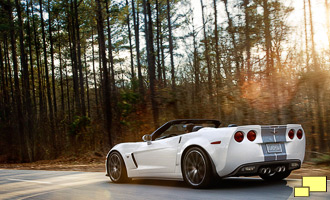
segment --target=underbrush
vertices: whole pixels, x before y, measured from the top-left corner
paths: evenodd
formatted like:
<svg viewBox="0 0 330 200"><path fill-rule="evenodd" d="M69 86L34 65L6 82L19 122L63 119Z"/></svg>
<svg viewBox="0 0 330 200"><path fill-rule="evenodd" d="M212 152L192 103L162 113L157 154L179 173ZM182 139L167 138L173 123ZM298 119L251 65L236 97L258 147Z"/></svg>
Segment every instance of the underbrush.
<svg viewBox="0 0 330 200"><path fill-rule="evenodd" d="M322 154L320 155L315 158L311 159L312 162L316 164L328 165L329 167L330 163L330 155L328 154Z"/></svg>

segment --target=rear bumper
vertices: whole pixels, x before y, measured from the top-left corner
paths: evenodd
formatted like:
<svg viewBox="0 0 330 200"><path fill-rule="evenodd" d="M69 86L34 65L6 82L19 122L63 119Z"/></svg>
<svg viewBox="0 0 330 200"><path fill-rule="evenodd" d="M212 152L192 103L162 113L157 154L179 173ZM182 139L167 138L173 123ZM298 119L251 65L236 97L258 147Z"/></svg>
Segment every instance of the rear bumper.
<svg viewBox="0 0 330 200"><path fill-rule="evenodd" d="M272 161L259 162L244 164L238 167L231 173L223 177L240 176L250 176L259 175L260 173L261 168L269 168L273 171L275 171L276 168L280 166L284 166L285 168L285 170L289 170L290 171L298 169L301 167L301 160L297 159L290 159L292 160Z"/></svg>

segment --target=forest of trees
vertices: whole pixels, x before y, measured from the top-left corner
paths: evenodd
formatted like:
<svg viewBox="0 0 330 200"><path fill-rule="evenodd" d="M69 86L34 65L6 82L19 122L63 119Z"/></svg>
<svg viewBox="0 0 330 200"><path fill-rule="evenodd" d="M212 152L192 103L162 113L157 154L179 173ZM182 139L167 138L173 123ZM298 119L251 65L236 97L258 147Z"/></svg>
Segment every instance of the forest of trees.
<svg viewBox="0 0 330 200"><path fill-rule="evenodd" d="M230 124L284 124L295 123L302 124L307 138L307 151L312 157L314 152L326 153L330 151L330 9L328 0L322 3L325 8L327 43L328 49L316 49L315 38L315 13L312 9L316 1L302 0L304 6L301 17L304 23L299 33L287 20L294 9L280 0L93 0L22 0L0 0L0 162L30 162L43 159L52 159L69 154L76 155L91 151L105 152L117 143L127 141L140 141L142 135L149 133L166 121L182 118L204 118L219 119L224 127ZM298 40L292 40L292 35L297 35Z"/></svg>

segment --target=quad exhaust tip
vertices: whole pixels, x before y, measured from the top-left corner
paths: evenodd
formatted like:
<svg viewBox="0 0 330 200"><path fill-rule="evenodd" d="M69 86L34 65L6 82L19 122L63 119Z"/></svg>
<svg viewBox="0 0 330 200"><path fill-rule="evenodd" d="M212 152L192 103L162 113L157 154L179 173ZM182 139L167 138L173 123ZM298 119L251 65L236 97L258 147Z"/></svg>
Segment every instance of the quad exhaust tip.
<svg viewBox="0 0 330 200"><path fill-rule="evenodd" d="M260 174L270 174L272 172L271 168L267 167L269 168L261 168L260 172L262 173Z"/></svg>
<svg viewBox="0 0 330 200"><path fill-rule="evenodd" d="M260 171L261 174L271 174L273 172L271 168L269 167L265 168L261 168ZM277 172L282 172L286 171L286 170L285 166L280 166L276 167L274 171Z"/></svg>
<svg viewBox="0 0 330 200"><path fill-rule="evenodd" d="M275 171L278 172L285 172L286 170L285 166L280 166L276 168Z"/></svg>

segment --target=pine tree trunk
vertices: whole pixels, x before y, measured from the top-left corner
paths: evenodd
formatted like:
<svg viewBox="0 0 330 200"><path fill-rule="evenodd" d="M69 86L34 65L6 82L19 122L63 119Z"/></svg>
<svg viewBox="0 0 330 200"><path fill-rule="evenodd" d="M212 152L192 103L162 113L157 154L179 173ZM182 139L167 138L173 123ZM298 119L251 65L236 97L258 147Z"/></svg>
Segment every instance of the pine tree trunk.
<svg viewBox="0 0 330 200"><path fill-rule="evenodd" d="M98 52L99 56L99 67L100 79L100 83L101 83L99 87L99 96L101 101L103 101L103 74L102 70L103 72L102 67L102 57L100 49L99 50Z"/></svg>
<svg viewBox="0 0 330 200"><path fill-rule="evenodd" d="M111 88L112 94L114 98L115 104L116 106L116 88L115 81L114 64L113 55L112 42L111 31L110 22L109 17L110 19L110 12L108 2L110 0L105 0L106 5L107 17L107 25L108 43L108 54L110 63L111 77Z"/></svg>
<svg viewBox="0 0 330 200"><path fill-rule="evenodd" d="M63 70L62 59L61 44L61 40L59 40L58 43L59 62L60 81L61 97L61 105L62 115L63 117L65 113L65 109L64 94L63 77ZM60 25L58 20L58 35L60 35Z"/></svg>
<svg viewBox="0 0 330 200"><path fill-rule="evenodd" d="M97 13L96 11L97 17L97 22L99 41L99 46L101 57L103 73L103 90L104 96L103 94L104 102L103 100L104 108L104 125L107 132L108 138L108 144L111 148L113 146L111 134L112 115L111 102L110 83L108 74L106 54L105 47L105 41L104 32L103 21L102 10L100 0L96 0L97 8Z"/></svg>
<svg viewBox="0 0 330 200"><path fill-rule="evenodd" d="M6 69L6 60L5 63L5 67L3 63L3 62L5 59L5 48L3 51L4 53L2 54L2 46L0 42L0 68L1 78L0 85L2 90L3 104L3 111L4 111L3 115L5 120L9 118L9 113L10 115L9 109L9 105L11 105L11 103L10 103L7 89L8 87L8 83L6 79L7 70Z"/></svg>
<svg viewBox="0 0 330 200"><path fill-rule="evenodd" d="M71 110L70 95L70 91L69 87L70 88L69 84L68 73L68 69L67 64L65 70L66 86L66 90L67 100L68 110L69 120L73 119L71 117Z"/></svg>
<svg viewBox="0 0 330 200"><path fill-rule="evenodd" d="M263 0L263 6L264 14L263 12L264 30L265 35L266 53L266 63L267 73L269 76L271 72L272 73L273 68L272 55L271 44L272 38L270 30L270 16L269 6L267 0Z"/></svg>
<svg viewBox="0 0 330 200"><path fill-rule="evenodd" d="M26 132L24 136L24 145L26 145L27 152L29 161L31 162L34 160L33 155L33 149L31 144L32 138L33 122L32 103L31 104L30 86L29 73L28 69L27 58L25 50L24 37L23 30L23 26L20 1L16 0L15 1L16 7L19 25L19 33L20 49L20 53L21 65L23 72L23 81L24 83L22 87L23 87L23 93L26 99L24 107L26 114L24 122L26 118L26 128L27 128Z"/></svg>
<svg viewBox="0 0 330 200"><path fill-rule="evenodd" d="M193 30L192 34L193 40L193 46L194 50L193 53L193 59L194 77L194 98L195 102L200 102L200 64L198 55L198 51L197 42L196 40L197 34L195 30L195 26L193 24ZM200 114L200 105L195 105L194 103L194 105L196 108L194 115L199 116ZM192 23L194 23L193 21Z"/></svg>
<svg viewBox="0 0 330 200"><path fill-rule="evenodd" d="M305 30L304 28L305 36L305 42L306 58L306 68L309 73L310 68L309 65L309 55L308 40L307 24L307 17L306 4L305 0L304 1L304 26Z"/></svg>
<svg viewBox="0 0 330 200"><path fill-rule="evenodd" d="M313 67L316 71L319 66L318 65L318 64L315 48L314 33L313 18L311 2L312 1L308 0L309 7L310 23L310 31L311 39L312 51Z"/></svg>
<svg viewBox="0 0 330 200"><path fill-rule="evenodd" d="M170 11L171 11L170 7L170 3L169 0L167 0L167 15L169 34L169 50L170 54L171 72L171 81L173 98L174 104L173 109L173 113L175 118L179 118L179 115L177 103L176 90L175 71L174 62L173 47L172 28L171 19L171 15Z"/></svg>
<svg viewBox="0 0 330 200"><path fill-rule="evenodd" d="M136 54L138 71L138 72L139 92L142 98L144 97L144 87L142 73L141 69L140 56L140 51L139 26L139 14L138 5L137 7L137 11L135 16L135 5L134 0L132 0L132 4L133 18L134 23L135 39Z"/></svg>
<svg viewBox="0 0 330 200"><path fill-rule="evenodd" d="M320 100L321 102L320 86L321 88L320 82L317 80L313 80L314 84L314 89L316 108L317 123L319 134L319 150L325 152L327 151L327 146L324 141L325 137L323 119L324 121L323 114L323 110ZM320 69L315 49L314 34L313 19L311 2L312 1L308 0L309 6L310 21L310 25L312 48L313 68L315 72L320 73Z"/></svg>
<svg viewBox="0 0 330 200"><path fill-rule="evenodd" d="M163 34L160 34L160 40L161 56L162 67L163 83L164 87L168 86L167 85L166 73L165 64L165 56L163 42Z"/></svg>
<svg viewBox="0 0 330 200"><path fill-rule="evenodd" d="M25 135L24 122L24 118L22 108L20 85L18 75L18 64L17 60L16 43L16 38L15 29L12 12L12 8L9 0L7 2L7 6L9 6L5 9L6 11L7 9L10 26L10 37L11 43L12 57L14 73L14 79L15 87L14 96L16 107L18 127L18 130L19 134L17 139L19 144L19 158L20 162L26 161L25 152L26 154L26 149L24 143Z"/></svg>
<svg viewBox="0 0 330 200"><path fill-rule="evenodd" d="M135 77L134 66L133 49L132 44L131 33L130 20L129 5L128 0L126 0L126 6L128 11L127 18L128 33L129 37L130 53L131 69L131 80L133 89L135 89L134 82Z"/></svg>
<svg viewBox="0 0 330 200"><path fill-rule="evenodd" d="M85 70L85 75L86 87L87 97L87 101L88 115L86 116L90 117L90 102L89 91L88 76L88 69L86 57L86 47L84 50L84 54Z"/></svg>
<svg viewBox="0 0 330 200"><path fill-rule="evenodd" d="M40 54L39 49L40 49L36 27L35 19L34 14L34 8L31 0L31 6L32 18L34 37L35 55L36 55L38 79L38 89L39 107L39 119L44 118L42 117L46 115L44 113L44 105L42 85L42 81L40 61Z"/></svg>
<svg viewBox="0 0 330 200"><path fill-rule="evenodd" d="M228 20L228 31L230 35L231 41L233 45L234 50L233 50L235 61L236 68L236 72L238 80L239 82L240 78L240 67L238 51L236 39L235 34L233 20L228 9L228 4L227 0L224 0L225 5L225 9Z"/></svg>
<svg viewBox="0 0 330 200"><path fill-rule="evenodd" d="M74 95L72 99L72 116L73 116L79 113L80 107L80 103L78 83L77 75L77 71L76 56L75 51L73 47L75 44L73 41L71 31L68 25L69 46L70 52L72 73L73 79L73 90ZM66 68L66 71L67 85L68 83L67 66ZM69 89L67 88L68 98L69 96ZM68 19L69 25L70 23L70 19ZM69 108L69 113L71 113L70 110ZM72 118L70 117L69 117L70 119ZM68 85L67 87L69 87ZM72 21L72 18L71 19ZM69 102L69 99L68 100Z"/></svg>
<svg viewBox="0 0 330 200"><path fill-rule="evenodd" d="M222 96L220 92L218 91L222 90L222 78L220 70L220 61L219 42L219 37L217 19L217 7L216 0L213 0L214 14L214 27L215 43L216 59L216 63L217 69L216 67L217 73L217 75L215 79L217 90L216 88L217 94L217 106L216 104L217 110L217 114L222 121L223 119L223 112L221 108L222 106L221 104L222 100Z"/></svg>
<svg viewBox="0 0 330 200"><path fill-rule="evenodd" d="M8 103L13 104L15 100L14 97L14 91L12 79L12 75L10 62L9 55L9 48L7 38L7 34L5 34L4 37L4 54L5 68L5 72L6 86L10 88L10 94L12 95L8 96L9 103L8 101ZM9 109L12 110L14 109Z"/></svg>
<svg viewBox="0 0 330 200"><path fill-rule="evenodd" d="M82 110L82 106L81 98L79 98L79 91L78 72L77 51L77 49L75 27L75 21L73 17L72 16L74 15L73 0L71 0L70 5L70 13L68 13L68 21L70 25L70 21L71 22L71 26L69 25L68 28L69 40L71 52L72 68L73 75L74 89L74 100L73 102L75 106L75 110L74 114L76 114L80 115ZM71 43L72 41L72 45L71 47Z"/></svg>
<svg viewBox="0 0 330 200"><path fill-rule="evenodd" d="M245 18L245 30L244 28L245 34L245 39L246 57L246 63L247 69L248 81L251 81L251 74L252 76L251 67L251 46L250 29L250 11L248 6L249 2L249 0L244 0L243 6L244 4Z"/></svg>
<svg viewBox="0 0 330 200"><path fill-rule="evenodd" d="M155 74L155 59L154 48L153 44L154 44L153 36L153 32L152 25L153 25L151 9L150 0L148 0L147 5L148 19L149 17L148 26L148 42L149 42L148 46L149 50L148 53L149 53L148 68L150 83L150 94L152 110L153 114L153 119L155 128L157 128L159 127L158 122L159 115L158 110L158 103L157 103L155 98L156 98L155 84L156 79Z"/></svg>
<svg viewBox="0 0 330 200"><path fill-rule="evenodd" d="M53 100L54 112L55 120L57 117L57 109L56 94L55 73L54 56L53 44L52 27L52 22L51 18L52 18L50 6L50 1L48 1L48 16L49 34L50 50L51 62L52 80L52 84Z"/></svg>
<svg viewBox="0 0 330 200"><path fill-rule="evenodd" d="M148 21L147 12L146 1L149 1L147 0L142 0L143 9L144 21L144 27L145 37L146 43L147 59L148 63L150 59L149 55L150 57L149 50L150 50L149 47L149 39L148 32L149 34L148 29Z"/></svg>
<svg viewBox="0 0 330 200"><path fill-rule="evenodd" d="M161 25L159 17L160 13L159 8L159 0L156 0L156 19L157 33L156 37L157 47L157 68L158 82L161 83L162 81L162 70L161 65L160 48L160 39Z"/></svg>
<svg viewBox="0 0 330 200"><path fill-rule="evenodd" d="M107 24L108 44L108 49L110 65L111 75L110 83L111 83L110 89L112 93L111 95L113 103L113 105L118 105L118 95L116 83L115 78L114 63L113 52L114 50L112 46L112 39L111 32L112 32L110 24L110 10L108 2L110 0L106 0L105 3L106 3L107 19ZM114 118L113 125L113 133L119 135L121 131L120 128L120 123L121 114L120 110L118 106L113 106L113 112L114 110L112 117ZM114 137L117 135L113 135Z"/></svg>
<svg viewBox="0 0 330 200"><path fill-rule="evenodd" d="M51 144L52 151L53 155L53 157L56 157L56 146L54 126L54 117L52 101L51 95L51 91L49 79L48 63L46 46L45 32L43 16L42 4L42 0L39 0L40 10L41 25L42 31L43 47L44 55L45 73L47 92L48 101L49 115L51 130L51 132L49 141Z"/></svg>
<svg viewBox="0 0 330 200"><path fill-rule="evenodd" d="M246 69L248 85L249 83L252 79L250 78L252 77L251 66L251 47L250 28L250 13L251 11L249 9L249 0L244 0L243 4L244 8L245 18L245 25L244 29L245 39L246 59ZM252 122L250 121L254 122L254 109L252 109L249 113L248 110L248 105L244 99L243 101L242 109L243 115L243 124L248 124ZM250 117L248 116L249 114L250 112Z"/></svg>
<svg viewBox="0 0 330 200"><path fill-rule="evenodd" d="M27 17L27 26L28 42L29 50L30 66L31 82L32 86L31 91L32 89L33 104L34 110L36 107L36 101L35 88L34 71L33 63L32 48L31 35L30 22L29 5L30 5L28 1L27 2L27 7L26 11ZM31 4L32 4L32 0L31 0Z"/></svg>
<svg viewBox="0 0 330 200"><path fill-rule="evenodd" d="M201 4L202 11L202 15L203 29L204 43L205 49L204 54L206 61L208 73L208 91L209 99L211 107L213 107L213 97L212 92L213 94L212 83L212 74L209 51L209 47L208 40L206 32L206 23L205 19L204 10L203 0L200 0Z"/></svg>
<svg viewBox="0 0 330 200"><path fill-rule="evenodd" d="M95 59L94 52L95 54L94 45L94 27L92 27L92 61L93 73L94 85L95 101L96 104L95 105L97 113L97 116L99 116L99 109L98 94L97 85L96 76L95 63Z"/></svg>
<svg viewBox="0 0 330 200"><path fill-rule="evenodd" d="M80 81L79 79L80 87L81 105L81 114L85 116L86 114L85 96L84 81L84 77L82 72L82 68L81 53L81 47L80 34L78 16L78 7L77 0L74 0L75 16L75 27L72 28L77 30L76 31L77 53L78 65L79 75Z"/></svg>

